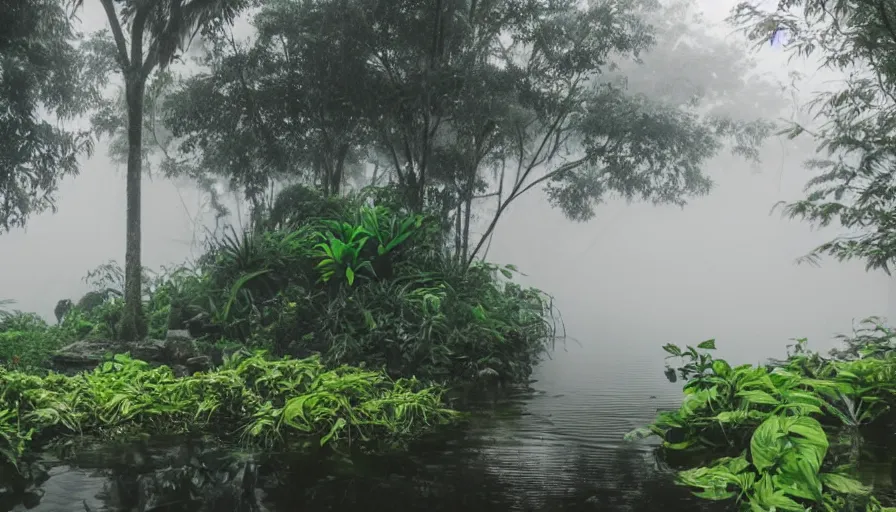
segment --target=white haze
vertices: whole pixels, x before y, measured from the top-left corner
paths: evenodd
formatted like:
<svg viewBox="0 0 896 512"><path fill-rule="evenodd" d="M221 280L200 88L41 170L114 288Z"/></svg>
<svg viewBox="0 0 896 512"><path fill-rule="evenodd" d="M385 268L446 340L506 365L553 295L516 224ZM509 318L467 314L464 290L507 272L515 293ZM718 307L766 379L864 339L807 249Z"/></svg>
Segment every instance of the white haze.
<svg viewBox="0 0 896 512"><path fill-rule="evenodd" d="M519 200L501 221L488 258L517 265L528 274L526 281L555 295L570 335L582 344L568 343L568 350L614 354L669 342L689 343L717 337L722 355L752 359L781 354L788 338L807 336L816 348L831 346L830 335L850 330L855 319L888 313L890 280L881 273L866 273L861 263L839 263L826 259L821 267L797 266L793 261L837 231L814 232L806 223L785 220L769 211L776 201L798 198L809 175L799 164L809 154L796 154L779 141L771 141L759 170L725 154L711 162L708 168L717 186L709 196L697 199L684 209L612 201L600 207L594 222L572 223L546 204L537 190ZM58 298L77 298L87 290L82 278L86 271L112 258L124 262L125 190L123 167L109 162L104 145L98 145L96 155L84 163L80 177L63 182L58 201L59 213L32 217L27 230L0 235L0 298L17 299L17 308L49 317ZM145 179L143 193L143 263L150 268L176 264L197 255L202 206L201 195L185 184ZM807 64L788 66L780 50L769 48L761 53L761 67L787 82L786 71L799 67L811 77L802 87L804 95L825 84ZM734 0L700 0L707 18L721 22L734 4ZM86 0L88 9L81 17L90 30L106 25L97 0ZM732 31L719 24L722 33ZM622 340L640 340L636 345Z"/></svg>

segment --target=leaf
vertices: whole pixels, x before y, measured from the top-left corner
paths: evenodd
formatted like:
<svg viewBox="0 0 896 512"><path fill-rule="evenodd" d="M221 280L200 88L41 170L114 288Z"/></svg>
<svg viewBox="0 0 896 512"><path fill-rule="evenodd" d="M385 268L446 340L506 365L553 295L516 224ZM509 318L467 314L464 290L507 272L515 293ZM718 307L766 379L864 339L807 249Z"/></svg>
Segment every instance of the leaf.
<svg viewBox="0 0 896 512"><path fill-rule="evenodd" d="M731 373L731 368L729 364L725 361L720 359L713 360L712 366L713 372L717 375L721 377L728 377Z"/></svg>
<svg viewBox="0 0 896 512"><path fill-rule="evenodd" d="M680 357L682 354L681 348L676 345L670 343L663 346L663 350L675 357Z"/></svg>
<svg viewBox="0 0 896 512"><path fill-rule="evenodd" d="M326 435L322 437L320 441L320 445L323 446L331 439L340 431L345 427L346 423L345 419L340 417L334 424L330 430Z"/></svg>
<svg viewBox="0 0 896 512"><path fill-rule="evenodd" d="M820 475L822 483L827 487L832 490L839 493L848 494L866 495L870 493L870 488L858 481L845 476L833 473L824 473Z"/></svg>
<svg viewBox="0 0 896 512"><path fill-rule="evenodd" d="M710 339L704 341L699 344L698 344L697 348L707 350L715 350L716 348L715 343L716 339Z"/></svg>
<svg viewBox="0 0 896 512"><path fill-rule="evenodd" d="M345 275L349 286L353 285L353 284L355 277L354 271L350 267L346 267L345 271Z"/></svg>
<svg viewBox="0 0 896 512"><path fill-rule="evenodd" d="M671 383L676 383L677 381L677 375L675 369L669 366L666 366L664 372L664 373L666 377L670 382Z"/></svg>
<svg viewBox="0 0 896 512"><path fill-rule="evenodd" d="M770 405L779 405L780 401L765 391L757 390L747 390L736 393L738 396L753 404Z"/></svg>

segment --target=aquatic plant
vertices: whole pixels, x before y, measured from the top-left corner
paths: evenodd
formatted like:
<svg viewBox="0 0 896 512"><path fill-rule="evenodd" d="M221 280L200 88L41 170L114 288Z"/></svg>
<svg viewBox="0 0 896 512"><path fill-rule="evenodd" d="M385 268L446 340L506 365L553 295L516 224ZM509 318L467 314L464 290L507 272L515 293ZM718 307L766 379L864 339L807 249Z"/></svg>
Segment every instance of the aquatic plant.
<svg viewBox="0 0 896 512"><path fill-rule="evenodd" d="M91 435L110 438L132 435L211 433L223 439L272 448L297 443L341 448L351 446L367 450L397 449L435 428L458 419L459 414L443 406L441 388L426 387L414 379L391 380L384 373L343 366L327 370L317 357L305 359L270 359L260 352L252 354L238 353L214 371L177 379L167 366L155 367L125 355L117 355L91 372L70 377L54 374L42 377L0 369L0 454L15 466L32 444L77 435Z"/></svg>
<svg viewBox="0 0 896 512"><path fill-rule="evenodd" d="M724 360L713 357L714 339L686 349L670 344L664 347L670 358L680 359L679 367L667 366L666 374L670 381L684 380L684 399L678 410L660 412L652 424L626 435L631 440L654 436L661 438L660 452L679 469L678 482L699 490L696 495L713 500L734 500L744 511L796 511L815 510L896 511L883 505L857 477L863 457L862 442L881 427L890 432L896 423L892 405L896 404L896 355L881 348L892 344L892 331L875 329L890 336L864 337L865 346L854 359L827 358L805 349L805 340L799 340L785 359L762 366L744 365L733 367Z"/></svg>

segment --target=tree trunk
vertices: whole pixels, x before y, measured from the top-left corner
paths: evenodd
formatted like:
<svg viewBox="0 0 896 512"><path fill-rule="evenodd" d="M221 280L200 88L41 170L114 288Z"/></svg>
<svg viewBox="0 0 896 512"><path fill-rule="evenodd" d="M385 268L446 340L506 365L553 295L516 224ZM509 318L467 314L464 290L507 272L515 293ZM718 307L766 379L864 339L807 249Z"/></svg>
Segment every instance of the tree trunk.
<svg viewBox="0 0 896 512"><path fill-rule="evenodd" d="M473 194L472 190L467 190L464 200L464 206L465 208L463 224L463 232L462 239L463 247L462 252L464 261L466 261L469 255L469 250L470 228L472 212L472 198Z"/></svg>
<svg viewBox="0 0 896 512"><path fill-rule="evenodd" d="M141 202L143 109L145 82L138 76L126 76L126 97L128 113L128 152L126 186L127 205L126 222L125 289L125 303L118 334L122 341L134 341L143 339L147 334L147 325L142 305L141 222Z"/></svg>
<svg viewBox="0 0 896 512"><path fill-rule="evenodd" d="M455 209L455 255L458 263L462 264L465 260L462 250L463 246L462 241L462 223L463 213L461 195L460 191L458 189L457 200L457 205Z"/></svg>
<svg viewBox="0 0 896 512"><path fill-rule="evenodd" d="M344 169L345 163L349 150L349 144L342 144L337 151L335 169L331 181L331 195L338 197L340 195L344 178Z"/></svg>

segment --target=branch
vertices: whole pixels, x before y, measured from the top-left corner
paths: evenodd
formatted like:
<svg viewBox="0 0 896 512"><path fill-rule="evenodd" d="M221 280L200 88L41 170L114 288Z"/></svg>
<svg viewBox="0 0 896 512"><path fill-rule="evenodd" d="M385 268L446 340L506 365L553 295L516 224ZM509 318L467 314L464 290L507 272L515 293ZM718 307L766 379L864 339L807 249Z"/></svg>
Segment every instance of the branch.
<svg viewBox="0 0 896 512"><path fill-rule="evenodd" d="M526 192L537 185L557 175L574 169L582 165L591 157L587 155L580 159L572 161L562 165L556 169L533 181L527 186L520 188L521 182L514 187L514 189L504 202L499 205L491 222L474 249L467 258L467 265L471 264L496 227L501 215L512 202Z"/></svg>
<svg viewBox="0 0 896 512"><path fill-rule="evenodd" d="M113 4L111 0L100 0L106 13L115 42L118 53L119 64L123 72L127 72L130 67L130 62L128 55L127 44Z"/></svg>

